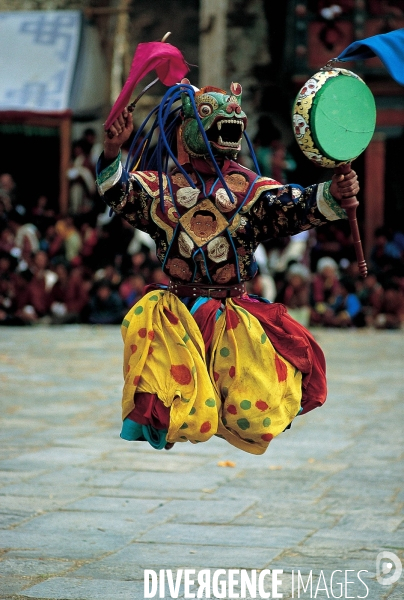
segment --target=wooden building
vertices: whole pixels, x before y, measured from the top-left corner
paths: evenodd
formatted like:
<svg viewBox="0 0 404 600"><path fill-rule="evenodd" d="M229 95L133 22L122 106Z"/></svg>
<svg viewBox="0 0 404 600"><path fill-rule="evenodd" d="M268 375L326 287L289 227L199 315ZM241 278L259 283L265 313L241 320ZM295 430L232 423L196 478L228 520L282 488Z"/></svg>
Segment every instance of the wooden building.
<svg viewBox="0 0 404 600"><path fill-rule="evenodd" d="M41 11L8 11L3 13L0 22L0 48L2 59L0 66L0 104L1 172L10 172L17 181L22 200L28 206L40 195L47 195L51 202L63 214L67 213L69 188L67 176L71 155L71 127L76 122L87 122L99 119L104 115L107 105L105 78L105 67L97 29L88 22L80 11L68 10L45 10Z"/></svg>

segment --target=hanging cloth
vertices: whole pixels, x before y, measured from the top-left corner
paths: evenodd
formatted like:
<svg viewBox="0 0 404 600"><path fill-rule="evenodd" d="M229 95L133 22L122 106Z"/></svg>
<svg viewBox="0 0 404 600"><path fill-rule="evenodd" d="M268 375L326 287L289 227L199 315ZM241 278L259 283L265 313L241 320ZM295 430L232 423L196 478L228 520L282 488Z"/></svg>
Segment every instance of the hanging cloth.
<svg viewBox="0 0 404 600"><path fill-rule="evenodd" d="M404 28L384 34L377 35L361 40L356 41L349 45L337 58L338 61L344 62L349 61L362 60L375 57L379 57L395 81L401 85L404 85Z"/></svg>

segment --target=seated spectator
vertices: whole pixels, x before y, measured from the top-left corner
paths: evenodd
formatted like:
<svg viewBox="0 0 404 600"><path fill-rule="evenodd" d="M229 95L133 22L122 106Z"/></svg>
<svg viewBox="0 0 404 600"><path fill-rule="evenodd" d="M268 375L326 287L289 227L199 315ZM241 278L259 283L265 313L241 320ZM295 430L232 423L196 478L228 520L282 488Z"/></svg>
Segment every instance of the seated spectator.
<svg viewBox="0 0 404 600"><path fill-rule="evenodd" d="M31 223L27 222L25 216L15 210L9 213L9 226L15 237L15 246L21 251L21 256L26 260L31 254L35 254L39 249L39 242L40 234L37 228Z"/></svg>
<svg viewBox="0 0 404 600"><path fill-rule="evenodd" d="M333 221L328 224L326 228L318 228L315 230L310 230L310 235L314 241L310 253L310 261L311 270L314 271L319 260L324 257L332 257L338 265L342 259L346 259L351 263L355 263L355 251L353 245L352 238L349 226L346 221Z"/></svg>
<svg viewBox="0 0 404 600"><path fill-rule="evenodd" d="M92 273L81 266L79 266L72 269L69 276L68 284L68 288L65 300L68 312L78 314L80 321L85 320L85 315L87 311L89 302L90 293L92 285Z"/></svg>
<svg viewBox="0 0 404 600"><path fill-rule="evenodd" d="M381 309L384 294L382 285L378 281L375 274L371 271L370 271L365 279L358 278L356 286L359 300L360 300L367 325L371 326L374 324L375 320Z"/></svg>
<svg viewBox="0 0 404 600"><path fill-rule="evenodd" d="M125 227L129 227L131 231L131 237L128 244L126 251L131 256L140 252L151 252L155 254L156 250L156 245L153 239L146 233L138 229L133 228L129 223L125 222L127 223Z"/></svg>
<svg viewBox="0 0 404 600"><path fill-rule="evenodd" d="M7 173L2 173L0 176L0 197L5 207L6 212L10 212L14 208L17 206L16 184L11 174Z"/></svg>
<svg viewBox="0 0 404 600"><path fill-rule="evenodd" d="M339 290L338 265L331 257L323 257L318 261L317 268L317 272L313 278L312 284L311 303L312 307L311 320L311 325L324 324L324 316L334 302Z"/></svg>
<svg viewBox="0 0 404 600"><path fill-rule="evenodd" d="M379 312L375 318L374 325L377 329L400 329L402 323L402 319L404 315L404 302L402 294L400 292L399 285L392 281L391 281L384 285L383 298Z"/></svg>
<svg viewBox="0 0 404 600"><path fill-rule="evenodd" d="M399 265L401 257L401 253L400 249L393 240L393 234L385 227L380 227L375 230L374 237L374 243L370 257L370 268L378 275L383 274L387 274L392 271L395 267Z"/></svg>
<svg viewBox="0 0 404 600"><path fill-rule="evenodd" d="M77 323L82 321L82 314L89 300L89 288L88 284L83 278L82 267L73 268L69 274L67 267L61 262L54 268L58 278L51 291L50 298L50 308L52 316L52 324L58 324Z"/></svg>
<svg viewBox="0 0 404 600"><path fill-rule="evenodd" d="M103 150L103 145L101 142L97 142L97 135L95 129L91 128L86 128L83 133L82 137L80 141L85 154L88 158L89 162L92 167L93 172L95 177L95 166Z"/></svg>
<svg viewBox="0 0 404 600"><path fill-rule="evenodd" d="M300 323L306 327L309 325L311 312L309 299L310 297L310 271L304 264L296 263L290 266L286 275L286 284L281 294L277 297L277 301L283 303L288 309L289 314Z"/></svg>
<svg viewBox="0 0 404 600"><path fill-rule="evenodd" d="M0 195L0 234L8 225L8 212L6 209L5 204Z"/></svg>
<svg viewBox="0 0 404 600"><path fill-rule="evenodd" d="M75 226L73 218L69 216L58 221L55 227L57 235L63 240L64 254L65 258L68 263L73 263L79 259L80 253L82 246L82 240L78 230Z"/></svg>
<svg viewBox="0 0 404 600"><path fill-rule="evenodd" d="M35 205L31 211L31 221L36 227L40 233L41 239L45 234L47 228L55 223L56 219L55 211L49 207L49 199L44 195L39 196Z"/></svg>
<svg viewBox="0 0 404 600"><path fill-rule="evenodd" d="M393 235L393 239L392 240L394 244L398 249L401 255L402 259L404 259L404 232L402 231L395 231Z"/></svg>
<svg viewBox="0 0 404 600"><path fill-rule="evenodd" d="M130 255L130 264L127 271L132 273L141 275L145 280L148 284L151 280L151 271L157 266L150 259L149 255L145 250L136 254Z"/></svg>
<svg viewBox="0 0 404 600"><path fill-rule="evenodd" d="M64 317L67 315L66 298L68 287L68 272L64 263L58 263L54 268L57 279L50 292L50 298L49 303L50 307L50 311L53 317L52 322L55 323L61 323L69 321L64 321Z"/></svg>
<svg viewBox="0 0 404 600"><path fill-rule="evenodd" d="M133 274L129 274L124 280L121 284L119 288L119 293L127 308L131 308L137 301L141 299L144 294L145 281L142 276Z"/></svg>
<svg viewBox="0 0 404 600"><path fill-rule="evenodd" d="M17 316L18 304L18 300L21 296L20 279L22 278L15 271L17 264L17 260L9 254L5 252L0 252L0 325L24 325L25 321Z"/></svg>
<svg viewBox="0 0 404 600"><path fill-rule="evenodd" d="M82 140L74 142L72 149L72 159L70 167L67 172L67 176L70 182L69 203L69 210L74 216L91 210L93 203L93 197L96 192L93 165L89 157L85 151L85 145Z"/></svg>
<svg viewBox="0 0 404 600"><path fill-rule="evenodd" d="M285 272L288 268L289 265L295 262L304 262L310 237L309 231L304 231L292 236L285 240L286 244L283 248L274 248L270 251L269 258L269 264L272 271L279 272Z"/></svg>
<svg viewBox="0 0 404 600"><path fill-rule="evenodd" d="M94 281L98 282L102 280L108 282L113 290L117 291L121 283L122 279L121 275L117 268L112 264L107 264L102 268L97 270L94 275Z"/></svg>
<svg viewBox="0 0 404 600"><path fill-rule="evenodd" d="M33 322L48 315L50 307L51 291L57 280L57 274L48 268L48 257L45 252L39 250L34 257L31 267L32 277L28 284L26 292L25 304L21 311L31 318Z"/></svg>
<svg viewBox="0 0 404 600"><path fill-rule="evenodd" d="M47 253L48 257L53 261L58 258L65 260L64 259L64 242L62 236L58 233L55 225L50 225L46 230L44 235L40 241L40 249Z"/></svg>
<svg viewBox="0 0 404 600"><path fill-rule="evenodd" d="M10 253L15 247L15 237L13 232L10 228L6 227L0 233L0 251L3 252Z"/></svg>
<svg viewBox="0 0 404 600"><path fill-rule="evenodd" d="M156 284L161 285L167 285L169 284L169 280L168 276L164 273L161 267L161 266L154 268L151 274L150 281ZM145 282L148 283L150 282Z"/></svg>
<svg viewBox="0 0 404 600"><path fill-rule="evenodd" d="M276 294L276 290L275 283L271 275L259 272L254 278L246 283L246 288L249 294L255 295L262 298L266 299L270 301L274 301Z"/></svg>
<svg viewBox="0 0 404 600"><path fill-rule="evenodd" d="M352 327L364 327L366 324L361 304L356 294L355 285L354 281L345 277L339 283L339 289L335 299L331 306L327 310L324 316L324 326L343 328Z"/></svg>
<svg viewBox="0 0 404 600"><path fill-rule="evenodd" d="M80 231L81 238L82 242L80 254L83 264L89 267L94 267L96 263L96 258L94 254L98 241L98 231L87 222L86 221L81 224Z"/></svg>
<svg viewBox="0 0 404 600"><path fill-rule="evenodd" d="M95 286L90 299L88 321L92 324L120 324L124 316L126 309L123 302L118 293L112 290L110 282L104 279L98 282Z"/></svg>

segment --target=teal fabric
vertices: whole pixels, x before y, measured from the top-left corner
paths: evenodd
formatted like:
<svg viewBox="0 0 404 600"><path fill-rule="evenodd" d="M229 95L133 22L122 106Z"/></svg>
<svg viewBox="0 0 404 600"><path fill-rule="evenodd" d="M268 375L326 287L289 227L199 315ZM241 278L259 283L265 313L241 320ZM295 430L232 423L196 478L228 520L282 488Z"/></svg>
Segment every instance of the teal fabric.
<svg viewBox="0 0 404 600"><path fill-rule="evenodd" d="M149 442L152 447L156 449L163 449L167 442L166 443L167 430L160 430L148 425L142 425L128 418L123 421L120 437L128 441L144 440Z"/></svg>
<svg viewBox="0 0 404 600"><path fill-rule="evenodd" d="M211 298L201 297L199 297L193 305L190 311L191 315L194 315L198 308L207 302L211 300ZM223 311L220 307L217 311L216 316L216 321L218 320L221 315Z"/></svg>
<svg viewBox="0 0 404 600"><path fill-rule="evenodd" d="M197 299L191 308L190 312L192 316L193 315L194 315L197 310L200 306L204 304L210 300L210 298L204 297L198 297Z"/></svg>

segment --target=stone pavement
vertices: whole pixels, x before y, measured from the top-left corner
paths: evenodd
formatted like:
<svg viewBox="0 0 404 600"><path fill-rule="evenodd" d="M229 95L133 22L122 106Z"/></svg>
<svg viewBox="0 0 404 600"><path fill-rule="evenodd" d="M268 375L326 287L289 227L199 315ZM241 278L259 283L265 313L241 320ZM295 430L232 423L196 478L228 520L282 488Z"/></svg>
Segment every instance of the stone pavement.
<svg viewBox="0 0 404 600"><path fill-rule="evenodd" d="M0 598L4 600L42 599L53 600L143 600L143 569L172 570L175 578L178 569L223 569L240 569L255 570L280 569L282 598L368 598L372 600L403 600L404 576L390 586L376 582L376 556L385 549L404 559L403 490L404 332L342 331L315 331L327 355L329 376L329 399L324 407L294 421L293 428L275 439L264 456L257 457L238 451L217 438L197 446L177 444L171 451L156 451L145 444L120 441L121 340L118 327L3 328L0 332L0 387L1 391L0 460ZM165 592L154 597L172 598L166 583ZM270 591L271 577L265 576L265 590ZM232 461L236 466L218 466L220 461ZM220 595L224 598L237 597L237 591ZM254 589L242 597L255 598Z"/></svg>

